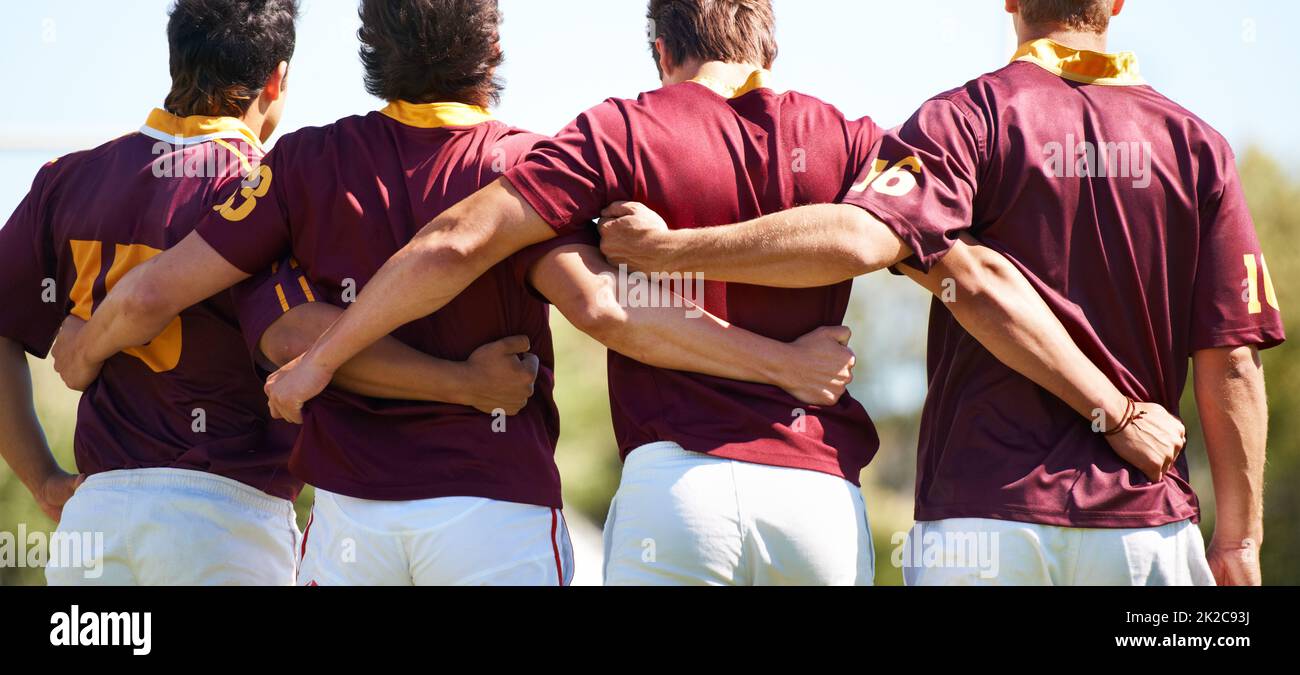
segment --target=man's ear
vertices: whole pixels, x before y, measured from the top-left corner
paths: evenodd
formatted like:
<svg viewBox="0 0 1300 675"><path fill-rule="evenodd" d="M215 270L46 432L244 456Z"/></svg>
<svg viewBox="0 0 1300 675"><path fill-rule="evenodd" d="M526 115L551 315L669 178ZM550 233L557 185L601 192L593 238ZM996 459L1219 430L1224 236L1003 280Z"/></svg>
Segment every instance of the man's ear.
<svg viewBox="0 0 1300 675"><path fill-rule="evenodd" d="M664 38L660 37L655 40L654 47L655 53L659 63L659 69L662 77L667 77L676 69L676 65L673 61L665 42Z"/></svg>
<svg viewBox="0 0 1300 675"><path fill-rule="evenodd" d="M1005 10L1007 13L1016 14L1019 12L1019 0L1005 0Z"/></svg>
<svg viewBox="0 0 1300 675"><path fill-rule="evenodd" d="M268 79L263 89L263 95L269 102L273 102L282 97L287 87L287 81L288 62L281 62L272 73Z"/></svg>
<svg viewBox="0 0 1300 675"><path fill-rule="evenodd" d="M1115 0L1114 5L1112 11L1112 17L1117 16L1120 14L1125 4L1125 0Z"/></svg>

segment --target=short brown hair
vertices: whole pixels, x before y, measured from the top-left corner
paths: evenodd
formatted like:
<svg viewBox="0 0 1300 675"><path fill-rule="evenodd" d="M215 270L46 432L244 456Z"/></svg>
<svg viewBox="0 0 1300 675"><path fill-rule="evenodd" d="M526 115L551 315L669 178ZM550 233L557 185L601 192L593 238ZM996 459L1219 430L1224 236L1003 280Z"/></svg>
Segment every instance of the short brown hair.
<svg viewBox="0 0 1300 675"><path fill-rule="evenodd" d="M361 42L360 57L364 67L366 88L369 93L384 100L417 103L452 102L486 105L498 102L502 86L494 73L504 60L499 41L500 14L497 0L363 0L360 10L362 26L358 34Z"/></svg>
<svg viewBox="0 0 1300 675"><path fill-rule="evenodd" d="M179 116L199 115L240 117L246 113L280 63L291 60L295 49L295 22L298 11L297 0L177 0L171 12L167 28L172 86L164 105L167 111Z"/></svg>
<svg viewBox="0 0 1300 675"><path fill-rule="evenodd" d="M1114 0L1020 0L1020 13L1022 20L1029 24L1059 24L1074 30L1104 33L1108 28L1114 7Z"/></svg>
<svg viewBox="0 0 1300 675"><path fill-rule="evenodd" d="M692 58L704 61L719 61L731 63L753 63L769 69L777 56L774 14L770 0L650 0L648 15L652 48L655 39L662 38L669 54L678 65Z"/></svg>

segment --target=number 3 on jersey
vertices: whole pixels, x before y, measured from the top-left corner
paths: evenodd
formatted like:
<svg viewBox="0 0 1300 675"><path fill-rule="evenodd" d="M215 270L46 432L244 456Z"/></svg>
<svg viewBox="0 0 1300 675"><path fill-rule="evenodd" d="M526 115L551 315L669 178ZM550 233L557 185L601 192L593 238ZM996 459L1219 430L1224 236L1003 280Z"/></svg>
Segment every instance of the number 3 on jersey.
<svg viewBox="0 0 1300 675"><path fill-rule="evenodd" d="M73 306L71 314L83 320L89 320L93 311L94 301L93 295L95 284L101 272L104 245L100 242L71 240L70 244L76 271L76 278L70 296ZM147 345L128 349L124 353L141 360L155 373L167 372L176 368L180 360L182 345L182 327L180 317L176 317L157 338ZM105 278L105 293L110 292L120 279L132 269L159 254L161 250L142 245L127 245L117 244L115 248L113 262Z"/></svg>
<svg viewBox="0 0 1300 675"><path fill-rule="evenodd" d="M240 222L249 216L257 206L258 199L265 197L271 188L272 180L272 171L269 166L261 165L254 174L257 182L253 183L251 177L243 182L238 194L243 200L238 207L233 206L237 196L233 193L225 202L213 208L227 220L233 222Z"/></svg>

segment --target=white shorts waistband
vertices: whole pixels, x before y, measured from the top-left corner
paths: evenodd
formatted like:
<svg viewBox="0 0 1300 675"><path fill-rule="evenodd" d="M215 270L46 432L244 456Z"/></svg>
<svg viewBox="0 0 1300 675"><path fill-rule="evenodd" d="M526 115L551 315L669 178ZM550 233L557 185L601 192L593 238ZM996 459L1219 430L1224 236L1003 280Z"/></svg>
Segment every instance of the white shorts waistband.
<svg viewBox="0 0 1300 675"><path fill-rule="evenodd" d="M282 513L286 508L293 509L291 501L270 495L234 479L206 472L173 468L140 468L109 471L89 476L79 489L96 489L157 490L170 488L191 490L225 498L245 506L270 513Z"/></svg>
<svg viewBox="0 0 1300 675"><path fill-rule="evenodd" d="M705 453L688 450L676 442L662 441L640 446L630 452L624 464L624 473L643 467L648 467L658 462L673 462L681 460L687 460L703 465L718 463L732 463L746 467L746 471L759 471L767 473L791 473L818 477L828 481L842 482L856 488L851 481L828 473L808 469L758 463L716 456Z"/></svg>
<svg viewBox="0 0 1300 675"><path fill-rule="evenodd" d="M702 463L731 461L724 458L715 457L704 453L694 452L686 449L676 442L666 441L659 441L640 446L631 451L624 462L625 470L631 469L644 465L648 465L656 462L686 459L698 461Z"/></svg>

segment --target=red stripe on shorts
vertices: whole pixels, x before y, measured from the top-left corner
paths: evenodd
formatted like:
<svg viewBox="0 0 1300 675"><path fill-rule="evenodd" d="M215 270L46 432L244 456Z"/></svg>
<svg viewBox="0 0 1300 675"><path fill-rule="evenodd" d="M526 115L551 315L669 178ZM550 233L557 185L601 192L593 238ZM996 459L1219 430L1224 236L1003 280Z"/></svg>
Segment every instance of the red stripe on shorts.
<svg viewBox="0 0 1300 675"><path fill-rule="evenodd" d="M558 582L560 586L564 586L564 575L562 567L562 561L557 537L559 521L558 511L552 507L552 516L551 537L557 572Z"/></svg>

